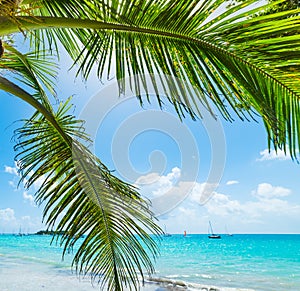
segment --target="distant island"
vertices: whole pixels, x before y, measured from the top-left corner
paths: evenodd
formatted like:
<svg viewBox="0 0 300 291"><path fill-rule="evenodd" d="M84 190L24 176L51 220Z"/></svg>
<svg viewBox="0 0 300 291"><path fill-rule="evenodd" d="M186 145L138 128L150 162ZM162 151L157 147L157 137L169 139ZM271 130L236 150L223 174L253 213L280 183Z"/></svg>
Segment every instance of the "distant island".
<svg viewBox="0 0 300 291"><path fill-rule="evenodd" d="M45 230L41 230L33 234L36 235L63 235L68 232L64 231L60 231L46 230Z"/></svg>

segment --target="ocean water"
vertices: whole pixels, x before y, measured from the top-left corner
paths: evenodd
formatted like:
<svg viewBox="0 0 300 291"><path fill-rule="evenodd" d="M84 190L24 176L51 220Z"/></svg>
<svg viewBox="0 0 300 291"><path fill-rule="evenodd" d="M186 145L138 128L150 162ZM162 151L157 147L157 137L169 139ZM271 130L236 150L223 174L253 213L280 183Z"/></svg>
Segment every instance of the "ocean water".
<svg viewBox="0 0 300 291"><path fill-rule="evenodd" d="M208 239L206 235L194 235L184 236L180 235L173 235L169 237L164 237L160 244L160 256L155 263L156 272L152 277L153 282L161 281L162 285L152 283L147 285L144 290L164 290L161 286L170 286L185 284L185 288L192 290L208 290L203 286L214 286L220 290L248 290L277 291L300 290L300 235L245 235L224 236L219 240ZM59 290L81 291L100 290L96 286L92 286L89 278L78 278L71 271L70 266L73 254L67 254L65 261L61 260L62 249L54 244L50 245L51 236L42 236L30 235L24 236L0 235L0 291L20 291ZM179 290L179 286L172 289Z"/></svg>

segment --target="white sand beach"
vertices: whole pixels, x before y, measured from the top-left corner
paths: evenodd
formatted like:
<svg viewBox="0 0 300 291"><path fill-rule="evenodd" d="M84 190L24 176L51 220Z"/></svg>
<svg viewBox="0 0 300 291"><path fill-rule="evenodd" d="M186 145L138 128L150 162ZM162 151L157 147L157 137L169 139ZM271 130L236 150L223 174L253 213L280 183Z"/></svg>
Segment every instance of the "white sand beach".
<svg viewBox="0 0 300 291"><path fill-rule="evenodd" d="M98 290L102 291L96 283L92 284L89 278L80 278L74 274L68 269L47 264L43 262L31 261L24 261L17 258L8 258L4 256L0 256L0 291L94 291ZM247 291L253 291L253 289L219 288L212 286L201 285L189 286L182 281L178 281L169 279L155 278L146 280L145 285L141 287L141 291L170 291L191 290L214 291L236 291L240 290Z"/></svg>

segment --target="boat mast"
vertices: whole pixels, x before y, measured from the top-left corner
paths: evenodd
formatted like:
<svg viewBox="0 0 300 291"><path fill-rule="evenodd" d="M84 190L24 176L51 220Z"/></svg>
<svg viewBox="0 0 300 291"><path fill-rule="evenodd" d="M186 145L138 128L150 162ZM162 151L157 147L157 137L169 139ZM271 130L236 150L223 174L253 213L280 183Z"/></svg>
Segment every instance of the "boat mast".
<svg viewBox="0 0 300 291"><path fill-rule="evenodd" d="M212 235L214 234L213 229L211 224L211 220L210 222L209 220L210 232Z"/></svg>

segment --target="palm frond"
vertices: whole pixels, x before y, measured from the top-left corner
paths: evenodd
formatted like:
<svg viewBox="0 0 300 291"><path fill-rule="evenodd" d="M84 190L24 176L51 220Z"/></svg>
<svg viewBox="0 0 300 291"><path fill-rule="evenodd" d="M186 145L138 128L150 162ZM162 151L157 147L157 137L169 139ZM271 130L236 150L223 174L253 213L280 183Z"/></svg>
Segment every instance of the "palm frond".
<svg viewBox="0 0 300 291"><path fill-rule="evenodd" d="M51 52L55 51L55 54L59 55L59 50L57 40L59 40L64 46L69 55L74 59L76 59L80 53L83 45L77 37L78 31L76 28L71 29L67 28L54 28L50 30L42 30L26 31L27 35L29 35L31 42L31 46L34 47L40 58L42 51L48 50ZM33 16L31 21L37 23L40 21L39 16L56 17L79 19L90 19L92 11L88 4L89 1L82 1L74 0L70 1L66 0L60 1L56 0L52 1L46 0L42 0L34 1L28 0L22 2L22 6L29 8L33 3L34 7L30 9L30 14ZM25 12L20 12L19 15L23 16L28 14L25 8Z"/></svg>
<svg viewBox="0 0 300 291"><path fill-rule="evenodd" d="M49 92L52 96L56 96L55 87L55 80L57 73L57 66L52 60L40 59L36 58L36 52L31 52L23 54L10 44L3 42L3 47L5 52L0 60L0 74L5 76L15 82L25 85L29 91L36 99L40 101L50 110L51 108L47 95Z"/></svg>
<svg viewBox="0 0 300 291"><path fill-rule="evenodd" d="M123 290L123 286L128 286L130 290L138 290L138 270L143 278L145 272L151 274L154 270L151 257L146 251L147 248L151 256L157 257L158 251L156 241L147 233L160 234L161 230L154 222L148 203L142 199L133 187L114 177L106 167L83 146L80 140L87 141L81 122L68 114L70 108L68 102L59 107L55 119L67 137L68 141L41 115L36 114L34 118L25 121L25 125L16 132L19 142L15 149L20 152L16 157L21 170L23 179L27 178L27 188L39 179L44 178L43 184L36 194L37 203L45 203L44 213L45 221L49 228L55 228L59 232L64 231L64 235L57 238L64 247L64 253L73 247L84 234L85 237L74 257L73 264L80 274L91 274L93 279L98 279L101 283L101 288L107 288L107 290ZM63 217L58 219L63 213Z"/></svg>
<svg viewBox="0 0 300 291"><path fill-rule="evenodd" d="M226 2L218 0L203 1L189 0L161 1L157 0L89 1L36 1L41 5L33 11L37 20L42 15L43 27L47 28L48 17L52 18L59 17L57 24L50 23L52 28L45 30L53 43L57 37L80 66L80 70L87 78L97 62L98 76L102 78L113 73L119 81L120 91L125 91L124 76L131 76L133 90L143 103L141 95L149 87L142 74L159 75L150 79L155 89L159 81L163 78L165 93L175 107L179 116L184 116L186 111L193 117L200 114L199 101L211 110L215 107L225 119L232 120L235 114L243 119L253 115L253 111L261 115L275 149L289 147L292 158L296 156L296 151L300 148L299 137L300 130L298 125L296 113L299 109L300 85L300 45L299 41L300 19L300 9L285 5L285 0L266 2L250 0ZM77 27L70 19L81 19ZM187 82L195 89L191 95L188 87ZM162 105L161 95L157 91L158 101ZM39 34L41 31L36 24L34 28Z"/></svg>

